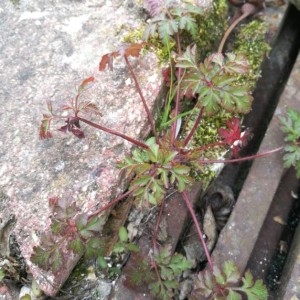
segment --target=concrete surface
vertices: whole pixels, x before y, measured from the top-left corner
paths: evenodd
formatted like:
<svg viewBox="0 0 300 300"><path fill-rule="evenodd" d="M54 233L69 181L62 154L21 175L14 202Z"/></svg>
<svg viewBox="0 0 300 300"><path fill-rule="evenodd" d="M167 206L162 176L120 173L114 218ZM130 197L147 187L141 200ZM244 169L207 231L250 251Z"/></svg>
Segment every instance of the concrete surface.
<svg viewBox="0 0 300 300"><path fill-rule="evenodd" d="M39 243L39 235L49 227L48 197L53 196L74 198L84 210L91 210L96 206L104 205L124 191L126 184L120 177L116 164L132 146L126 141L82 125L87 137L81 140L54 130L54 139L39 141L38 130L42 114L46 112L46 100L51 100L55 110L76 95L76 89L83 79L89 76L95 76L96 82L87 92L86 96L99 106L103 116L92 120L138 139L146 136L149 132L146 117L138 95L124 63L120 60L116 61L114 72L98 72L98 66L101 56L120 47L120 38L132 28L137 28L144 18L141 8L134 1L72 0L24 0L16 1L2 0L0 4L0 114L1 118L0 137L0 217L5 218L13 212L18 218L15 233L31 273L45 293L53 296L65 280L79 258L70 254L70 261L56 275L40 270L29 261L33 246ZM158 96L161 77L154 54L149 53L142 59L134 59L133 63L151 111Z"/></svg>

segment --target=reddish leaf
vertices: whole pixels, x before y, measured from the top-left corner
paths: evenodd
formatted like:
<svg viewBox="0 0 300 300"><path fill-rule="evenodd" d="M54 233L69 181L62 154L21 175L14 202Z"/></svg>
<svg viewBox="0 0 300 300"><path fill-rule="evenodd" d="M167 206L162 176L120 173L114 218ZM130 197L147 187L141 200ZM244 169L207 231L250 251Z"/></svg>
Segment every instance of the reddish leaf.
<svg viewBox="0 0 300 300"><path fill-rule="evenodd" d="M73 120L70 120L70 124L73 125L74 125L78 128L80 128L80 125L79 120L75 119L71 119Z"/></svg>
<svg viewBox="0 0 300 300"><path fill-rule="evenodd" d="M89 77L83 80L80 86L80 88L85 86L89 83L94 81L94 77L92 76L90 77Z"/></svg>
<svg viewBox="0 0 300 300"><path fill-rule="evenodd" d="M251 136L249 128L242 132L241 130L241 126L240 121L238 118L233 118L229 120L228 120L226 124L227 125L227 129L221 128L217 131L225 143L231 146L232 152L232 156L234 157L238 157L240 149L246 145Z"/></svg>
<svg viewBox="0 0 300 300"><path fill-rule="evenodd" d="M108 53L102 56L101 60L99 64L99 70L101 71L105 70L106 66L108 66L109 70L113 71L113 58L119 56L127 56L125 57L131 56L138 57L140 54L141 49L148 43L145 42L141 42L143 43L138 43L132 44L125 48L122 48L121 50Z"/></svg>
<svg viewBox="0 0 300 300"><path fill-rule="evenodd" d="M65 125L61 127L57 130L65 133L66 133L68 129L69 125Z"/></svg>
<svg viewBox="0 0 300 300"><path fill-rule="evenodd" d="M88 113L92 113L98 115L98 116L102 116L101 112L100 111L100 110L97 105L91 102L89 102L85 101L81 103L80 110L81 111Z"/></svg>
<svg viewBox="0 0 300 300"><path fill-rule="evenodd" d="M73 110L73 107L69 105L64 105L60 108L63 110Z"/></svg>
<svg viewBox="0 0 300 300"><path fill-rule="evenodd" d="M232 145L235 141L240 139L241 132L241 128L240 121L238 118L232 118L226 122L227 128L228 129L220 128L218 131L219 134L225 143L229 145Z"/></svg>
<svg viewBox="0 0 300 300"><path fill-rule="evenodd" d="M83 131L79 129L74 128L70 130L76 137L80 138L80 139L85 137L84 133Z"/></svg>
<svg viewBox="0 0 300 300"><path fill-rule="evenodd" d="M99 64L99 70L101 71L105 70L106 66L108 66L108 69L112 71L113 69L113 58L119 55L119 53L117 52L110 52L112 53L108 53L102 56L102 58Z"/></svg>
<svg viewBox="0 0 300 300"><path fill-rule="evenodd" d="M162 75L166 84L167 87L170 87L171 79L171 68L170 67L162 69Z"/></svg>
<svg viewBox="0 0 300 300"><path fill-rule="evenodd" d="M92 76L90 77L89 77L83 80L82 82L78 88L78 91L77 98L79 95L84 89L88 84L94 81L94 77ZM72 100L71 104L73 102Z"/></svg>
<svg viewBox="0 0 300 300"><path fill-rule="evenodd" d="M59 200L59 198L55 196L53 197L51 197L48 199L49 207L53 209L53 207L54 207L58 204Z"/></svg>
<svg viewBox="0 0 300 300"><path fill-rule="evenodd" d="M145 45L148 44L145 42L141 42L143 43L138 43L132 44L126 48L124 52L119 52L121 56L124 53L125 56L129 56L138 57L140 54L140 52Z"/></svg>

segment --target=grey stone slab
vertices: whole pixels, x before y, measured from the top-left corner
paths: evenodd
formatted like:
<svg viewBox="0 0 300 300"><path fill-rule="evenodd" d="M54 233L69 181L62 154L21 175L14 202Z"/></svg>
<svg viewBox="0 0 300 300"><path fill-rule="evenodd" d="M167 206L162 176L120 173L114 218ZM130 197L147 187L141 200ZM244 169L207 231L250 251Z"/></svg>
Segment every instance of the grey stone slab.
<svg viewBox="0 0 300 300"><path fill-rule="evenodd" d="M300 226L298 225L297 229L294 236L293 242L289 251L289 254L282 274L280 280L280 289L278 293L278 299L289 300L295 300L300 299Z"/></svg>
<svg viewBox="0 0 300 300"><path fill-rule="evenodd" d="M94 76L96 81L83 97L91 99L101 108L102 117L93 118L94 121L138 139L144 138L149 132L146 115L127 68L121 59L117 59L113 72L98 72L98 66L101 56L120 47L122 36L132 28L138 28L143 20L140 7L134 1L68 0L57 0L53 1L37 0L31 1L21 0L17 6L8 0L3 0L0 4L0 121L0 218L14 212L18 220L15 233L30 271L46 294L53 295L65 280L78 258L70 254L70 262L55 275L48 272L43 272L29 261L33 246L39 243L40 233L46 230L49 224L48 198L52 196L65 197L73 197L85 211L104 205L123 191L127 183L121 178L116 164L133 146L118 138L82 125L87 138L81 140L54 130L54 139L39 141L38 130L42 114L46 110L46 100L51 100L55 110L76 95L76 89L85 77ZM151 111L154 111L154 104L160 94L161 76L154 53L148 53L142 58L131 60Z"/></svg>

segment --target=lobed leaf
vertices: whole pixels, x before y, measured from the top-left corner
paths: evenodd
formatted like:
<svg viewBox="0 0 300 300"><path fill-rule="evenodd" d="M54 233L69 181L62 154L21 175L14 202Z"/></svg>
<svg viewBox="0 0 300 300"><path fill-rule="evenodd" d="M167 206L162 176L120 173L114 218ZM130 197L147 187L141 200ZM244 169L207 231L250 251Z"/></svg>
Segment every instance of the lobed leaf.
<svg viewBox="0 0 300 300"><path fill-rule="evenodd" d="M239 289L247 295L248 299L253 300L263 300L267 299L268 295L267 289L266 288L261 279L254 282L253 276L252 275L250 271L246 271L244 278L242 279L243 283L242 287Z"/></svg>
<svg viewBox="0 0 300 300"><path fill-rule="evenodd" d="M184 29L189 32L190 32L192 36L196 36L197 32L197 28L198 28L196 21L193 17L186 15L185 15L180 18L179 19L179 27L180 29Z"/></svg>
<svg viewBox="0 0 300 300"><path fill-rule="evenodd" d="M229 288L228 294L226 298L228 300L241 300L242 298L241 294L240 294L237 292L230 289Z"/></svg>
<svg viewBox="0 0 300 300"><path fill-rule="evenodd" d="M173 35L178 32L179 27L178 21L177 21L173 19L164 19L159 23L158 28L158 32L159 36L164 44L164 45L168 45L170 42L172 34Z"/></svg>
<svg viewBox="0 0 300 300"><path fill-rule="evenodd" d="M73 251L73 252L78 254L81 255L85 252L85 245L82 240L78 237L72 241L68 244L68 248Z"/></svg>
<svg viewBox="0 0 300 300"><path fill-rule="evenodd" d="M93 237L86 242L85 247L85 257L89 258L100 257L104 255L105 243L101 238Z"/></svg>
<svg viewBox="0 0 300 300"><path fill-rule="evenodd" d="M51 251L50 250L46 250L39 246L35 246L33 249L33 254L32 254L30 259L32 263L36 264L38 266L43 269L48 270L50 265L49 260L51 253Z"/></svg>
<svg viewBox="0 0 300 300"><path fill-rule="evenodd" d="M62 266L63 264L63 258L62 249L58 247L56 247L51 253L51 254L49 258L49 263L51 267L50 267L53 273L57 272Z"/></svg>
<svg viewBox="0 0 300 300"><path fill-rule="evenodd" d="M240 278L240 274L237 267L233 261L226 261L223 266L223 271L226 277L227 284L228 283L236 283L238 282Z"/></svg>
<svg viewBox="0 0 300 300"><path fill-rule="evenodd" d="M139 56L141 51L147 44L146 42L141 42L143 43L137 43L131 44L128 46L124 47L118 51L114 51L106 54L102 56L102 57L99 64L99 70L102 71L106 69L107 66L110 71L114 70L113 69L113 61L115 57L120 56L126 56L126 57L130 56L137 57Z"/></svg>
<svg viewBox="0 0 300 300"><path fill-rule="evenodd" d="M94 217L89 220L87 215L83 213L76 218L76 226L78 230L79 235L83 238L86 239L92 238L95 234L95 233L100 232L101 228L102 230L104 220L97 216Z"/></svg>

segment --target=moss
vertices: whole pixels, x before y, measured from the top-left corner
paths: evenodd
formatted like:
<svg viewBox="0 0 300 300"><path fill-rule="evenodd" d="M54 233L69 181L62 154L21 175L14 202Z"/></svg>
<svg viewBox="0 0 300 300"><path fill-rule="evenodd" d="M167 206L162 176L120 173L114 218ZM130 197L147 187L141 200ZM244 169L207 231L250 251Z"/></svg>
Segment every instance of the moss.
<svg viewBox="0 0 300 300"><path fill-rule="evenodd" d="M198 49L199 55L200 60L202 60L209 54L216 49L224 33L224 30L227 26L228 11L228 7L227 0L213 0L212 5L213 9L208 13L203 16L198 15L196 19L199 27L198 31L198 35L194 41L196 44Z"/></svg>
<svg viewBox="0 0 300 300"><path fill-rule="evenodd" d="M261 72L261 64L264 58L270 50L271 48L266 41L266 35L268 28L267 23L259 19L251 21L249 24L242 25L238 33L237 34L235 42L233 46L234 52L238 53L242 53L248 60L250 64L250 72L246 75L241 77L240 82L242 83L246 81L254 89L257 80L260 76Z"/></svg>
<svg viewBox="0 0 300 300"><path fill-rule="evenodd" d="M217 47L227 25L228 7L227 0L213 0L212 5L212 10L208 10L202 15L196 15L194 16L198 25L198 35L193 37L185 31L179 32L182 40L182 48L185 49L187 45L196 44L198 49L200 59L203 60L211 51ZM169 55L168 50L158 36L149 39L149 43L154 47L157 56L160 62L165 62L169 61ZM129 43L135 43L143 39L143 36L145 25L141 25L138 29L132 29L124 36L123 41ZM170 47L172 52L176 45L175 41L171 41Z"/></svg>
<svg viewBox="0 0 300 300"><path fill-rule="evenodd" d="M136 29L128 28L128 33L122 38L122 42L129 43L136 43L142 40L143 39L143 35L145 28L145 26L141 24L139 28Z"/></svg>
<svg viewBox="0 0 300 300"><path fill-rule="evenodd" d="M211 117L204 116L200 123L194 136L192 140L192 146L195 147L199 147L203 145L205 145L216 142L216 138L218 135L218 129L221 127L225 127L226 125L226 121L233 116L231 114L227 112L222 111L216 115L210 116ZM189 130L192 127L193 121L196 117L196 113L194 113L194 114L189 122L187 126Z"/></svg>
<svg viewBox="0 0 300 300"><path fill-rule="evenodd" d="M218 142L218 128L226 126L226 121L232 117L231 113L225 112L221 112L218 114L210 117L204 116L200 123L194 136L189 145L192 148L196 148L213 143ZM196 164L192 166L192 176L197 180L202 182L204 188L214 179L218 172L217 168L212 167L212 165L208 164L204 164L200 166ZM218 159L226 153L226 148L217 146L215 147L211 147L205 150L200 158L205 159ZM193 114L190 120L187 125L187 133L192 127L198 111L193 113ZM221 166L218 163L217 167Z"/></svg>
<svg viewBox="0 0 300 300"><path fill-rule="evenodd" d="M156 37L151 37L148 42L153 47L158 59L160 63L164 63L168 61L169 61L169 54L168 50L161 41L157 33ZM131 30L123 37L122 41L126 43L135 43L139 42L144 39L143 38L145 27L146 26L142 25L137 29L133 29ZM171 42L171 49L175 47L175 42Z"/></svg>

